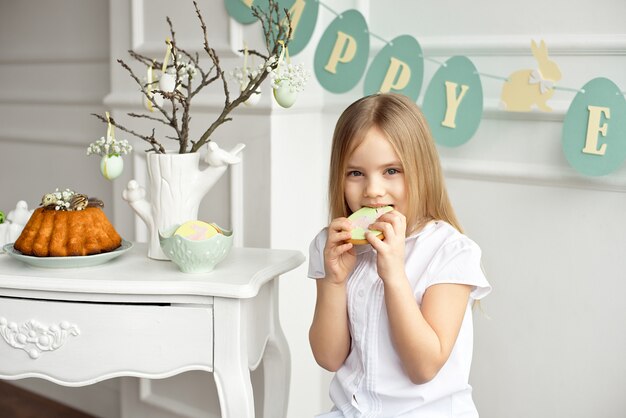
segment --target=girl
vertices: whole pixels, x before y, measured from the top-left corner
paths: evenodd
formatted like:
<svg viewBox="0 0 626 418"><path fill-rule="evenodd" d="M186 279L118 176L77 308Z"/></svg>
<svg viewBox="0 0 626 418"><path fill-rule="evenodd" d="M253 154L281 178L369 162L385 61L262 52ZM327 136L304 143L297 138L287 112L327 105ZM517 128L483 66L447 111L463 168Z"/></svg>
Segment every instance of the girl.
<svg viewBox="0 0 626 418"><path fill-rule="evenodd" d="M317 279L317 301L310 333L310 342L314 356L320 366L336 373L330 385L330 396L335 406L325 417L478 417L468 381L472 352L472 302L486 296L491 289L480 267L481 252L478 246L463 234L448 198L435 146L423 115L415 103L398 94L380 94L362 98L348 107L339 118L334 132L330 168L329 191L331 223L315 237L310 247L309 277ZM383 232L383 241L370 232L366 236L369 245L355 246L348 242L352 226L347 216L365 206L371 207L392 206L394 210L382 215L369 227Z"/></svg>

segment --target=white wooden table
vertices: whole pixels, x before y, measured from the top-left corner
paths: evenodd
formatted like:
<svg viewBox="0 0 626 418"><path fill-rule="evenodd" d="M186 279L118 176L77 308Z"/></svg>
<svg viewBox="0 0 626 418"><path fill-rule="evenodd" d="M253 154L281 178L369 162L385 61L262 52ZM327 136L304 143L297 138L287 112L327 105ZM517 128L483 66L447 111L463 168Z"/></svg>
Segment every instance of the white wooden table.
<svg viewBox="0 0 626 418"><path fill-rule="evenodd" d="M42 269L29 266L4 254L0 254L0 379L43 378L64 386L82 386L118 376L133 376L145 378L163 378L191 370L202 370L214 373L222 417L241 418L255 416L250 371L264 361L264 416L270 418L286 416L290 372L290 354L278 317L278 276L302 264L304 257L299 251L241 248L233 248L229 256L209 274L183 274L172 262L147 259L145 244L136 244L127 253L101 266L75 269Z"/></svg>

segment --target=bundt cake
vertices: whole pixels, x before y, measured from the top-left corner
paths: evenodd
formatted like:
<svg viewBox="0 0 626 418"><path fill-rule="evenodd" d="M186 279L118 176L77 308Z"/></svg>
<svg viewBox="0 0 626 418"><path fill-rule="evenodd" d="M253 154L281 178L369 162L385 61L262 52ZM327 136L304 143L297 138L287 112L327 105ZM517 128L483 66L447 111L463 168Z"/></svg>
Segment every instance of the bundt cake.
<svg viewBox="0 0 626 418"><path fill-rule="evenodd" d="M43 206L36 209L25 226L21 234L15 243L14 248L23 254L40 257L52 257L81 256L97 254L112 251L121 246L121 238L107 218L102 208L102 202L95 199L89 199L84 195L67 190L62 194L57 191L57 196L61 195L61 199L54 200L49 193L42 200Z"/></svg>

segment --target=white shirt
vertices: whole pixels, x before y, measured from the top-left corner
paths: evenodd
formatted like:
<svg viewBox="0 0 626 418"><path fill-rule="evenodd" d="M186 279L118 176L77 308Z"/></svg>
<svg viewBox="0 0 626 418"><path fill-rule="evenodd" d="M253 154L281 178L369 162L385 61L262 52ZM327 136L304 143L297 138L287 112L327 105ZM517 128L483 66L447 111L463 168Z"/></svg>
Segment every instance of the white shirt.
<svg viewBox="0 0 626 418"><path fill-rule="evenodd" d="M477 244L444 221L436 221L428 224L419 232L407 238L405 246L405 267L416 301L420 305L426 289L434 284L447 283L464 284L473 286L458 337L448 360L433 380L421 385L413 384L403 370L399 357L392 345L389 323L385 306L383 284L377 273L376 264L376 251L369 245L357 246L357 263L347 282L348 313L350 322L351 344L350 352L345 362L336 373L330 385L330 397L338 410L327 416L362 417L423 417L427 418L478 417L471 395L471 387L468 383L473 344L472 302L485 296L492 290L480 267L481 251ZM315 279L325 278L323 254L328 232L325 228L315 237L310 246L309 267L308 276Z"/></svg>

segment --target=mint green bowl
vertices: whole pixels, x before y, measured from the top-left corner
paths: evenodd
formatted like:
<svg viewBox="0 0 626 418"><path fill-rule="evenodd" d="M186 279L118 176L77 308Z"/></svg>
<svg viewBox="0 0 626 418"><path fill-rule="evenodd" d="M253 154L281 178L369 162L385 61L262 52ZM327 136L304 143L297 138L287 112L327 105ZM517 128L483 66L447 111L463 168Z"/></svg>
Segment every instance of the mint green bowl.
<svg viewBox="0 0 626 418"><path fill-rule="evenodd" d="M182 272L189 273L206 273L212 271L219 262L226 258L232 247L233 237L232 231L228 231L218 227L222 232L204 240L190 240L179 235L173 235L180 225L176 225L162 232L159 230L159 237L160 245L165 254L177 265Z"/></svg>

